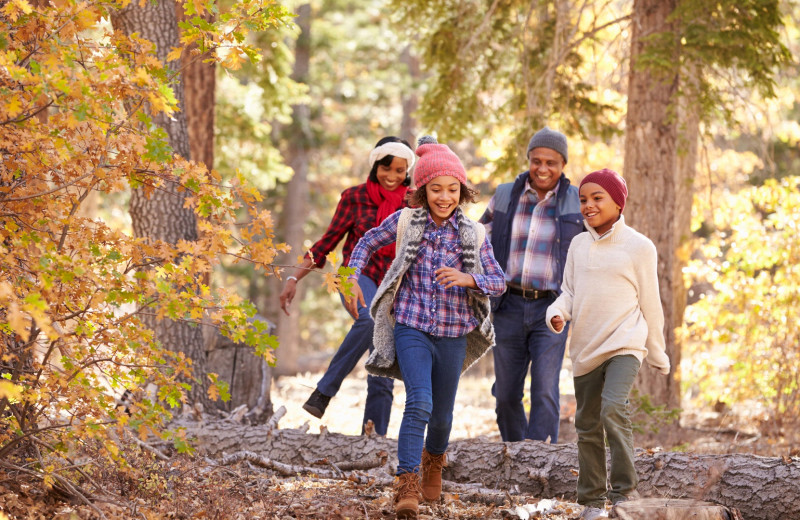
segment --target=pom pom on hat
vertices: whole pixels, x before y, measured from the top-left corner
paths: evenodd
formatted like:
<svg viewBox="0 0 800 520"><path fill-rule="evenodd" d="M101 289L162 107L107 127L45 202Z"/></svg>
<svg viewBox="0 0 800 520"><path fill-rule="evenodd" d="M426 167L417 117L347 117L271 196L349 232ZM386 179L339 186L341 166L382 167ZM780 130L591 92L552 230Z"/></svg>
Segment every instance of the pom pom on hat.
<svg viewBox="0 0 800 520"><path fill-rule="evenodd" d="M462 184L467 184L465 169L457 156L447 145L439 144L436 138L432 136L424 136L419 138L416 153L419 158L414 171L414 180L417 188L422 187L436 177L447 175L454 177Z"/></svg>
<svg viewBox="0 0 800 520"><path fill-rule="evenodd" d="M625 180L619 174L612 170L608 169L602 169L593 172L584 177L580 183L580 187L588 183L594 183L602 187L610 195L612 199L620 208L620 214L624 209L625 204L628 194L628 190Z"/></svg>
<svg viewBox="0 0 800 520"><path fill-rule="evenodd" d="M568 149L566 136L563 133L550 129L547 125L533 135L529 142L527 149L527 155L532 149L540 147L551 149L561 154L566 165L568 161Z"/></svg>

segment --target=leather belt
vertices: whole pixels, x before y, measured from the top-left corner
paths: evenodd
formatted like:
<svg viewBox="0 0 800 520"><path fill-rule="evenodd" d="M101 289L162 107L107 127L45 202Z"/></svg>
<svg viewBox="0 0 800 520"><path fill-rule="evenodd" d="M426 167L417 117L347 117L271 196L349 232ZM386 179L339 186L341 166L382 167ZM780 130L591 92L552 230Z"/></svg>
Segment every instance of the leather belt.
<svg viewBox="0 0 800 520"><path fill-rule="evenodd" d="M535 300L545 298L556 297L557 295L556 291L548 290L536 290L532 289L528 290L508 285L507 287L509 292L517 295L521 296L526 299Z"/></svg>

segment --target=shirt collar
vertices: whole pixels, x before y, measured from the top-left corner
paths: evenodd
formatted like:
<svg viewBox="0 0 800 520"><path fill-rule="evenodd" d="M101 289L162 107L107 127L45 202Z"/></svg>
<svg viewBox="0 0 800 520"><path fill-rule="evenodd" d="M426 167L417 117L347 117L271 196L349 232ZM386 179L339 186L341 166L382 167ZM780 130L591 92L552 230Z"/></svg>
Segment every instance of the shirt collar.
<svg viewBox="0 0 800 520"><path fill-rule="evenodd" d="M597 233L597 231L587 223L584 218L584 225L591 235L595 241L596 241L608 238L612 236L619 230L626 227L624 215L620 215L619 219L616 221L608 231L601 235Z"/></svg>
<svg viewBox="0 0 800 520"><path fill-rule="evenodd" d="M552 190L548 191L543 199L539 199L538 193L531 185L530 177L525 181L525 188L523 193L527 192L531 192L537 199L537 201L546 201L556 196L560 185L561 180L559 180Z"/></svg>
<svg viewBox="0 0 800 520"><path fill-rule="evenodd" d="M448 220L444 221L443 226L449 222L457 232L459 228L458 223L457 214L461 211L461 207L459 205ZM437 226L435 222L432 218L430 211L427 211L427 225L436 228Z"/></svg>

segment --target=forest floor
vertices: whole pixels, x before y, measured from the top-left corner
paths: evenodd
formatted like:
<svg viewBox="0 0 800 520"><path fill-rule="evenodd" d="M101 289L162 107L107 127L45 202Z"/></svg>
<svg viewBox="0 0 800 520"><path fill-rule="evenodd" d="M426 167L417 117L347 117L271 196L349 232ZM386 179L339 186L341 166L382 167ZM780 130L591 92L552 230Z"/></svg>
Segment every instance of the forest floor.
<svg viewBox="0 0 800 520"><path fill-rule="evenodd" d="M38 481L0 470L0 519L26 520L129 519L299 519L394 519L391 487L361 484L348 480L321 479L314 475L282 477L246 463L223 466L199 454L192 456L171 454L169 460L159 460L146 450L131 447L126 453L133 469L126 474L100 467L80 483L82 488L96 497L107 496L89 505L54 488L46 488ZM749 453L770 456L796 455L797 438L787 439L775 428L767 429L752 416L722 407L716 409L683 411L680 428L663 427L656 433L636 434L636 446L705 453ZM321 426L331 432L360 435L365 393L365 372L359 371L348 377L321 421L301 409L322 374L310 373L276 379L272 393L274 409L285 407L286 413L279 423L280 429L299 428L308 423L308 433L319 433ZM445 493L442 502L420 506L420 520L443 519L464 520L476 518L497 519L538 518L553 520L576 520L583 507L566 500L544 500L539 497L511 496L501 505L461 501L458 495ZM478 374L462 378L455 407L452 440L480 437L499 442L491 393L492 378ZM574 442L574 402L569 374L567 369L562 378L562 417L559 443ZM405 397L402 384L397 382L388 437L397 438Z"/></svg>

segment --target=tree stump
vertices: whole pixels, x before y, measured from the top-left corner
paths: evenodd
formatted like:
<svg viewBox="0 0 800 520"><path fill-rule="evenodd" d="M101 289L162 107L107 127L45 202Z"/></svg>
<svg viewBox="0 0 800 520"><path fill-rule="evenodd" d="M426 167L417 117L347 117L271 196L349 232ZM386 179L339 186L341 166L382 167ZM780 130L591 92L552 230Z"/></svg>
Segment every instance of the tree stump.
<svg viewBox="0 0 800 520"><path fill-rule="evenodd" d="M650 498L648 499L632 500L620 504L615 507L615 512L618 518L622 520L733 520L741 517L737 511L732 512L725 507L708 502L685 499L674 499Z"/></svg>
<svg viewBox="0 0 800 520"><path fill-rule="evenodd" d="M208 371L217 373L220 380L228 382L231 398L226 403L220 400L213 403L218 409L229 413L245 404L249 411L247 415L252 424L260 424L269 419L273 412L270 394L272 377L272 369L265 361L254 354L252 347L243 344L235 343L217 332L206 327L204 331L206 347L206 366ZM269 326L268 334L274 333L274 324L257 314L253 319L267 322Z"/></svg>

